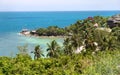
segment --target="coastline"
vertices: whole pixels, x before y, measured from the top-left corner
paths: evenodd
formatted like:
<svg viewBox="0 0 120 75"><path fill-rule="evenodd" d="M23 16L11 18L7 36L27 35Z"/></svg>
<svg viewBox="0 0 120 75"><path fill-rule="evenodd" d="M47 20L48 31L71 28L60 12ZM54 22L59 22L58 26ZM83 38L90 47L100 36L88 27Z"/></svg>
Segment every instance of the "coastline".
<svg viewBox="0 0 120 75"><path fill-rule="evenodd" d="M35 30L22 29L21 33L20 31L19 34L20 35L21 35L29 37L42 38L66 38L70 36L60 35L39 35L39 33Z"/></svg>
<svg viewBox="0 0 120 75"><path fill-rule="evenodd" d="M51 39L56 38L66 38L70 36L41 36L29 34L24 34L20 33L18 34L26 37L30 37L41 38L51 38L49 39L53 38Z"/></svg>

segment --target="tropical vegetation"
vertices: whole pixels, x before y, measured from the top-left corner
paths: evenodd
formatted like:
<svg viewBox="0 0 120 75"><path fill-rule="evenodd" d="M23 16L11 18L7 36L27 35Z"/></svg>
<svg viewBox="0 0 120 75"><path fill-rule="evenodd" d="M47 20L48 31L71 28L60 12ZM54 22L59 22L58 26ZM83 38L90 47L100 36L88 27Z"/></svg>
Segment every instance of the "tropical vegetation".
<svg viewBox="0 0 120 75"><path fill-rule="evenodd" d="M61 46L54 40L51 42L47 44L47 55L46 57L42 57L43 55L40 45L37 45L34 50L30 53L34 53L34 59L29 55L28 51L27 46L19 46L18 48L20 52L14 57L0 57L0 74L3 75L119 75L120 73L120 27L115 27L111 29L109 27L107 24L107 19L109 18L98 16L94 16L96 17L89 17L86 19L77 21L76 23L64 28L60 28L55 26L53 26L46 28L41 28L37 30L37 31L39 35L56 36L68 36L64 39L63 46Z"/></svg>
<svg viewBox="0 0 120 75"><path fill-rule="evenodd" d="M62 28L57 27L59 26L50 26L46 28L38 28L36 31L36 33L40 36L65 36L65 30Z"/></svg>

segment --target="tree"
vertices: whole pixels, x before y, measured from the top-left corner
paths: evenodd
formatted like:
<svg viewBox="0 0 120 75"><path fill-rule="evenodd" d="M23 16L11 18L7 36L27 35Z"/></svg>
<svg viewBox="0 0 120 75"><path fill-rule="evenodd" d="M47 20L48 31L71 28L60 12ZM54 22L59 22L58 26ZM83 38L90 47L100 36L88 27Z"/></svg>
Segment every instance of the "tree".
<svg viewBox="0 0 120 75"><path fill-rule="evenodd" d="M40 45L36 45L38 46L35 46L34 52L30 52L33 53L34 53L34 59L37 59L41 57L41 56L45 56L44 55L41 50Z"/></svg>
<svg viewBox="0 0 120 75"><path fill-rule="evenodd" d="M47 34L47 29L45 28L40 28L36 30L37 34L40 36L46 36L47 35L46 32Z"/></svg>
<svg viewBox="0 0 120 75"><path fill-rule="evenodd" d="M94 38L93 38L95 42L97 42L99 47L101 48L99 49L103 51L104 50L115 50L116 49L118 45L116 44L118 43L117 38L116 36L112 36L114 35L113 32L109 32L102 30L95 30L93 34L94 34Z"/></svg>
<svg viewBox="0 0 120 75"><path fill-rule="evenodd" d="M73 51L73 48L70 42L70 39L68 38L67 37L64 41L63 46L64 44L64 54L68 55L72 55Z"/></svg>
<svg viewBox="0 0 120 75"><path fill-rule="evenodd" d="M120 43L120 27L116 27L112 28L112 35L117 37L117 41L119 41Z"/></svg>
<svg viewBox="0 0 120 75"><path fill-rule="evenodd" d="M58 57L60 53L59 54L60 50L60 47L54 39L50 44L47 43L48 48L47 49L48 53L47 56L52 57Z"/></svg>
<svg viewBox="0 0 120 75"><path fill-rule="evenodd" d="M106 22L107 20L108 19L100 16L96 16L94 17L89 17L86 19L77 21L76 23L71 25L72 26L66 27L66 31L69 31L67 32L72 34L69 38L68 36L69 42L68 41L66 38L65 43L65 50L64 52L68 54L68 52L72 52L81 46L85 46L85 49L88 51L92 52L96 50L97 49L102 48L100 49L105 50L108 46L108 49L111 49L110 46L114 47L112 46L114 46L113 41L114 43L113 38L110 38L109 41L103 41L106 39L108 40L108 37L112 35L109 35L109 32L103 30L99 30L99 28L104 27L104 28L107 27ZM93 25L97 24L98 26L96 27ZM73 49L73 50L69 50L70 48ZM96 45L97 42L97 47Z"/></svg>

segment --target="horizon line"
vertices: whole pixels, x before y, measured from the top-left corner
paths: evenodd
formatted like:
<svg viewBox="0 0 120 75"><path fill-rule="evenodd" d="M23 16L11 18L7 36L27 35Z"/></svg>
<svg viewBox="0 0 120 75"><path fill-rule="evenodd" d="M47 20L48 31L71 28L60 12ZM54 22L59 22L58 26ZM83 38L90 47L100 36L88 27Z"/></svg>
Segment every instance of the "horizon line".
<svg viewBox="0 0 120 75"><path fill-rule="evenodd" d="M120 10L47 10L41 11L43 10L39 11L0 11L1 12L72 12L77 11L75 12L79 11L77 12L82 11L120 11Z"/></svg>

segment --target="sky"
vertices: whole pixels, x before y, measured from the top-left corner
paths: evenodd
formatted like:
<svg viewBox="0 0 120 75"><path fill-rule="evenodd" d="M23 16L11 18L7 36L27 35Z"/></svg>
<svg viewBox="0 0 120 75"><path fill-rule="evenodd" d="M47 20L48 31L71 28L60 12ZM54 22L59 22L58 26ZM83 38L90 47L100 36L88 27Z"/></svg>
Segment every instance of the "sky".
<svg viewBox="0 0 120 75"><path fill-rule="evenodd" d="M89 10L120 10L120 0L0 0L0 11L74 11Z"/></svg>

